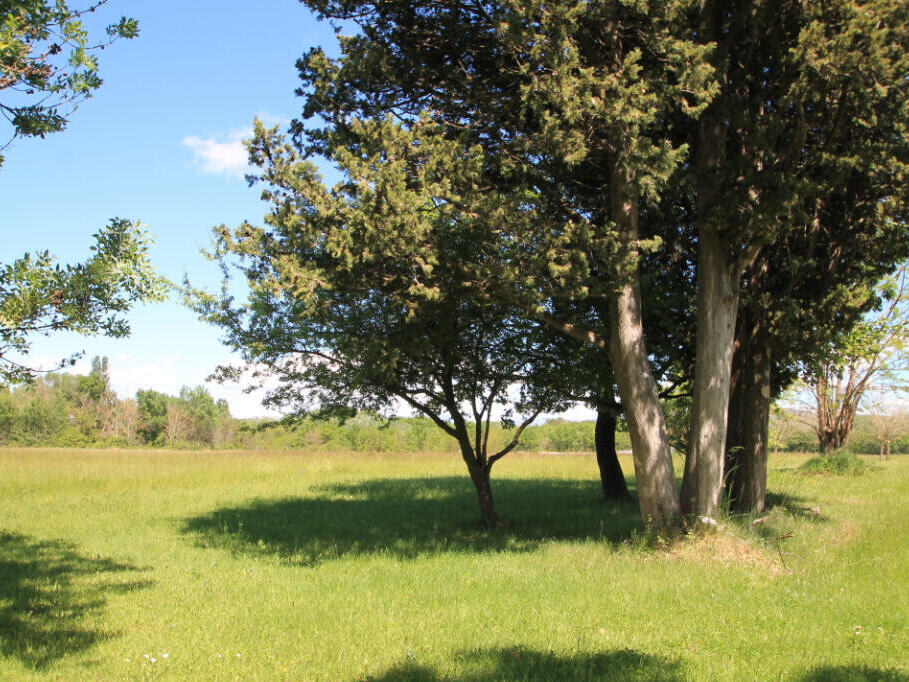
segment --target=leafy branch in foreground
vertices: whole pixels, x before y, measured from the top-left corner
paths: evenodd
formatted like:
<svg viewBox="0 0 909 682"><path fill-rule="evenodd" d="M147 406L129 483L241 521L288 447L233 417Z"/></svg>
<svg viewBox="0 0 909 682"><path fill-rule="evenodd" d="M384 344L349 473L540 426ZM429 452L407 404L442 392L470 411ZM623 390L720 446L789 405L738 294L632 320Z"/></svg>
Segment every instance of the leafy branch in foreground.
<svg viewBox="0 0 909 682"><path fill-rule="evenodd" d="M139 224L123 219L114 219L94 236L93 255L85 262L72 265L60 265L47 251L26 255L8 264L0 264L0 380L7 382L30 381L39 370L28 365L26 358L33 334L46 335L60 331L121 337L128 335L130 326L122 316L134 303L164 300L170 285L152 269L148 259L150 239ZM73 363L79 354L60 360L54 370Z"/></svg>
<svg viewBox="0 0 909 682"><path fill-rule="evenodd" d="M138 35L138 21L124 17L106 28L105 37L93 44L81 18L94 13L109 0L98 0L81 9L73 8L62 0L0 0L0 91L7 91L0 103L0 112L12 126L13 132L7 141L0 145L1 152L18 136L41 137L65 129L68 118L79 102L89 97L101 84L96 53L120 38L131 39Z"/></svg>

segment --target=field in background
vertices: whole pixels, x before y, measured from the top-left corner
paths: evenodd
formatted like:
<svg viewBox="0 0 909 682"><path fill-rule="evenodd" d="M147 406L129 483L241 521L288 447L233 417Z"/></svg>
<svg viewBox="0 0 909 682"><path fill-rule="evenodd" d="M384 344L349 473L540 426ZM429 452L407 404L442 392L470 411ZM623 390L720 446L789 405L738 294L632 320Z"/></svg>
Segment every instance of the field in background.
<svg viewBox="0 0 909 682"><path fill-rule="evenodd" d="M762 522L732 518L721 531L667 545L642 536L635 506L601 503L593 456L512 453L492 471L497 510L509 524L489 534L478 529L476 499L462 463L452 454L296 454L289 452L203 452L0 449L0 679L229 679L420 680L685 679L908 680L905 653L909 648L909 458L896 458L859 477L803 476L794 471L804 456L773 456L770 478L772 508Z"/></svg>

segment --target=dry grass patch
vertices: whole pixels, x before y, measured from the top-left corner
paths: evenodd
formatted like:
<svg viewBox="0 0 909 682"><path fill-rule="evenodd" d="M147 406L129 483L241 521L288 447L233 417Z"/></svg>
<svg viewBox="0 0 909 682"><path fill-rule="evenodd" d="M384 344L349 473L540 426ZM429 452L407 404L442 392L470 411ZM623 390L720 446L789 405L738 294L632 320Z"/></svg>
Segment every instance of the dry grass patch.
<svg viewBox="0 0 909 682"><path fill-rule="evenodd" d="M742 537L727 527L713 529L682 537L674 541L662 552L655 552L649 559L665 559L703 564L714 564L718 566L736 565L751 569L757 569L770 576L775 576L785 571L774 548L755 547L752 540Z"/></svg>

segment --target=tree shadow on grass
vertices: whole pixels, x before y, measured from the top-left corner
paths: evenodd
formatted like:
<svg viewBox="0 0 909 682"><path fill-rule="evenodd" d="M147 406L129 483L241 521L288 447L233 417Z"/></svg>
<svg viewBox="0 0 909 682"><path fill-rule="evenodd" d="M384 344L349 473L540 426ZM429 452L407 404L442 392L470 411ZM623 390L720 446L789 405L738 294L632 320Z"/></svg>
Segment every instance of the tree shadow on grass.
<svg viewBox="0 0 909 682"><path fill-rule="evenodd" d="M798 682L909 682L909 677L906 673L893 669L882 669L859 665L849 666L825 666L814 668L797 678Z"/></svg>
<svg viewBox="0 0 909 682"><path fill-rule="evenodd" d="M779 510L791 517L812 520L823 520L824 518L820 510L806 498L788 493L777 493L768 491L766 495L766 508L768 513L774 510Z"/></svg>
<svg viewBox="0 0 909 682"><path fill-rule="evenodd" d="M109 559L88 557L81 554L71 544L58 541L39 541L17 534L0 531L0 655L18 659L29 668L42 670L64 656L82 651L116 634L86 626L83 622L85 618L105 605L104 595L114 591L129 591L148 586L148 581L121 581L118 574L137 571L136 567Z"/></svg>
<svg viewBox="0 0 909 682"><path fill-rule="evenodd" d="M550 652L540 652L517 648L506 648L466 652L458 656L465 672L453 677L410 661L396 666L380 674L363 678L370 682L485 682L513 680L548 682L553 680L655 682L670 682L685 679L679 662L631 650L620 650L601 653L560 656Z"/></svg>
<svg viewBox="0 0 909 682"><path fill-rule="evenodd" d="M494 483L497 509L509 523L492 531L483 530L474 520L479 516L475 494L469 481L459 477L438 477L421 479L377 479L355 484L332 485L316 489L311 497L257 500L240 507L225 508L184 520L181 531L195 538L198 546L219 548L247 554L278 556L289 563L312 566L329 559L370 554L381 554L404 559L446 551L494 552L499 551L530 551L548 539L593 540L619 542L641 527L635 503L605 503L597 499L597 481L545 481L514 479L499 480Z"/></svg>
<svg viewBox="0 0 909 682"><path fill-rule="evenodd" d="M757 518L752 514L745 514L733 515L730 520L737 525L746 533L752 533L763 540L776 541L793 529L793 522L828 523L827 519L821 510L816 507L806 498L786 493L768 492L766 494L766 503L764 512Z"/></svg>

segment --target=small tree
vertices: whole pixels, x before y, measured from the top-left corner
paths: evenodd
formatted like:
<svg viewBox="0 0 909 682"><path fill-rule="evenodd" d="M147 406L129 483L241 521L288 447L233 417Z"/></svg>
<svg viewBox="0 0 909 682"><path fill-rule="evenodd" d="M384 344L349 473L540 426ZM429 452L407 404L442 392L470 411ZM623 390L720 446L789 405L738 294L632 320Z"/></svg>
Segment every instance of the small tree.
<svg viewBox="0 0 909 682"><path fill-rule="evenodd" d="M798 432L797 417L778 404L772 404L768 430L769 434L769 447L774 451L779 452L785 449L788 441L794 434Z"/></svg>
<svg viewBox="0 0 909 682"><path fill-rule="evenodd" d="M167 420L168 395L150 389L146 390L140 390L136 394L136 401L139 425L137 429L145 443L156 443L163 439Z"/></svg>
<svg viewBox="0 0 909 682"><path fill-rule="evenodd" d="M803 365L801 378L809 390L815 408L817 420L815 426L821 452L827 453L842 447L847 443L862 399L874 381L897 376L909 367L907 354L909 339L909 274L905 265L896 275L883 281L879 286L877 293L881 301L881 307L827 346L818 361Z"/></svg>
<svg viewBox="0 0 909 682"><path fill-rule="evenodd" d="M876 438L879 443L879 459L889 458L893 442L909 431L909 410L903 401L899 400L899 394L908 390L906 385L877 385L870 390L869 398L866 402L866 411L870 416Z"/></svg>
<svg viewBox="0 0 909 682"><path fill-rule="evenodd" d="M188 439L192 428L192 421L186 405L182 401L172 398L167 402L165 415L164 434L165 442L172 445Z"/></svg>
<svg viewBox="0 0 909 682"><path fill-rule="evenodd" d="M485 227L466 216L453 217L433 200L443 189L418 174L438 174L442 163L456 173L460 162L443 140L428 140L388 121L353 123L359 137L356 144L333 148L333 157L346 179L329 190L311 167L275 132L258 125L250 152L269 188L262 195L273 203L264 229L245 224L235 230L217 229L215 254L228 274L235 263L251 292L247 303L238 305L225 288L221 297L189 289L191 304L204 318L226 330L226 342L256 368L254 376L278 381L267 401L294 412L350 415L364 408L388 415L403 403L455 439L477 492L483 525L494 528L497 520L490 482L491 466L517 446L522 432L544 408L555 408L559 401L544 390L528 391L533 382L533 360L541 349L539 327L516 316L510 307L465 294L473 284L461 278L460 264L483 257L474 234ZM516 426L512 439L498 451L490 451L489 440L495 413ZM237 378L238 368L220 367L219 379Z"/></svg>

